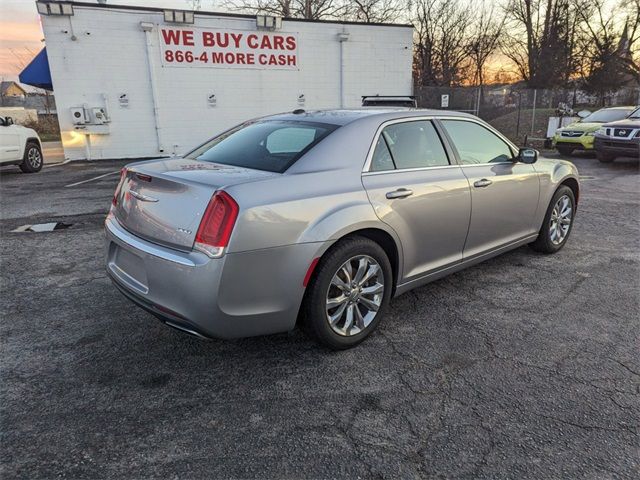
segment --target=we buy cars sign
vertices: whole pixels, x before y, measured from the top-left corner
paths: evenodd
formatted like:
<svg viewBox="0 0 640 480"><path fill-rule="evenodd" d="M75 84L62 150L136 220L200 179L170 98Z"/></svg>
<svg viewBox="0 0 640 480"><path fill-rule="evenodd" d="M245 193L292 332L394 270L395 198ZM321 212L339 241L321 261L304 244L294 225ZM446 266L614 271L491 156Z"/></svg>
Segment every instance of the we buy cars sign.
<svg viewBox="0 0 640 480"><path fill-rule="evenodd" d="M215 67L295 70L299 68L298 55L298 38L296 33L279 33L222 29L178 28L167 26L159 26L160 46L163 66L182 67Z"/></svg>

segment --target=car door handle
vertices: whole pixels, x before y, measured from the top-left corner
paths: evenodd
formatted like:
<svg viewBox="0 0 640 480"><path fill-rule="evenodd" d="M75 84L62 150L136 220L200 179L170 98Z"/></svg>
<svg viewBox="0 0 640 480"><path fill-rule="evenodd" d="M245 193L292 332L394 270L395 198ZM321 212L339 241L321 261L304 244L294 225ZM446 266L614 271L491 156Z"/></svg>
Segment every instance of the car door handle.
<svg viewBox="0 0 640 480"><path fill-rule="evenodd" d="M492 181L487 179L482 179L475 182L473 183L474 187L478 188L482 188L490 186L492 183Z"/></svg>
<svg viewBox="0 0 640 480"><path fill-rule="evenodd" d="M413 194L413 191L409 189L403 188L399 188L399 189L387 193L386 196L387 199L394 199L405 198Z"/></svg>

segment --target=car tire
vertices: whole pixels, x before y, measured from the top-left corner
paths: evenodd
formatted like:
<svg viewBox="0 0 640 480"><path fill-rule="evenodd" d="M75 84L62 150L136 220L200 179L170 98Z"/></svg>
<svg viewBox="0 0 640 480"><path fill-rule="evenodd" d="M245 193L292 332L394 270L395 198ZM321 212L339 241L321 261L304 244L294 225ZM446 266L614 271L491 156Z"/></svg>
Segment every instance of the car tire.
<svg viewBox="0 0 640 480"><path fill-rule="evenodd" d="M352 236L337 242L322 256L314 271L306 291L301 311L303 328L320 343L334 350L343 350L359 344L373 332L382 319L391 297L393 278L390 262L382 247L370 239L359 236ZM345 275L350 270L350 279ZM358 282L358 275L361 279L366 281ZM376 293L363 293L367 291Z"/></svg>
<svg viewBox="0 0 640 480"><path fill-rule="evenodd" d="M568 186L562 185L556 191L549 205L541 228L538 237L530 246L535 251L547 254L555 253L564 247L572 231L576 210L576 205L574 193ZM565 210L565 206L569 207L570 211ZM568 217L569 223L564 224Z"/></svg>
<svg viewBox="0 0 640 480"><path fill-rule="evenodd" d="M38 172L42 169L44 161L43 158L42 151L38 143L34 142L27 142L25 148L24 156L23 157L23 161L20 165L20 169L25 173L34 173Z"/></svg>
<svg viewBox="0 0 640 480"><path fill-rule="evenodd" d="M564 146L556 146L556 147L558 151L561 155L569 156L573 153L574 149L575 148Z"/></svg>
<svg viewBox="0 0 640 480"><path fill-rule="evenodd" d="M612 154L598 151L597 150L596 155L597 159L602 163L610 163L614 161L616 157Z"/></svg>

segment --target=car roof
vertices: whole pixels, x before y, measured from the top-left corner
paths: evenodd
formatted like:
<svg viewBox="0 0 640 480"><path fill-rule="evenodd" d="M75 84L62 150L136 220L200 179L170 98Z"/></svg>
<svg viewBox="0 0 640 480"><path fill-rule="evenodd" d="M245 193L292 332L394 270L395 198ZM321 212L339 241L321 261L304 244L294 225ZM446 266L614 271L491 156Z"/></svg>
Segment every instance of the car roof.
<svg viewBox="0 0 640 480"><path fill-rule="evenodd" d="M638 108L638 106L613 106L611 107L606 107L599 109L602 110L634 110Z"/></svg>
<svg viewBox="0 0 640 480"><path fill-rule="evenodd" d="M302 121L324 123L339 125L345 125L358 120L378 118L383 121L410 117L433 116L453 116L465 118L475 118L471 115L466 113L449 110L422 109L418 109L403 107L370 107L368 108L344 109L316 110L310 111L298 110L291 112L263 117L262 120L275 120Z"/></svg>

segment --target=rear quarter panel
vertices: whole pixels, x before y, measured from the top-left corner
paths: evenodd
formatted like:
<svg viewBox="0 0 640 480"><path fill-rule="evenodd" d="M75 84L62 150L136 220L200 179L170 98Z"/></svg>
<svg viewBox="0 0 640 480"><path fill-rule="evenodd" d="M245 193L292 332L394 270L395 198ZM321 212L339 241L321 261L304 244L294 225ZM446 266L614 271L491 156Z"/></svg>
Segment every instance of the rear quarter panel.
<svg viewBox="0 0 640 480"><path fill-rule="evenodd" d="M229 252L235 252L288 245L297 243L318 242L339 238L350 230L364 224L364 228L379 223L362 184L362 169L377 126L379 122L363 122L357 121L339 128L297 161L286 173L279 176L250 184L237 185L226 189L236 200L241 208L229 245Z"/></svg>
<svg viewBox="0 0 640 480"><path fill-rule="evenodd" d="M362 184L362 170L376 130L381 120L373 121L355 122L339 128L303 157L284 174L250 184L236 185L225 189L239 203L240 211L228 248L229 253L280 247L289 245L316 243L318 247L309 261L323 254L333 242L348 234L360 229L377 228L386 232L395 240L399 258L403 254L396 233L378 219Z"/></svg>
<svg viewBox="0 0 640 480"><path fill-rule="evenodd" d="M240 213L229 244L229 253L283 246L300 243L322 242L338 239L352 231L364 228L382 228L386 227L378 219L363 188L359 173L347 170L309 173L292 176L284 175L278 179L236 186L227 190L240 204Z"/></svg>

